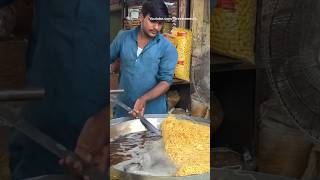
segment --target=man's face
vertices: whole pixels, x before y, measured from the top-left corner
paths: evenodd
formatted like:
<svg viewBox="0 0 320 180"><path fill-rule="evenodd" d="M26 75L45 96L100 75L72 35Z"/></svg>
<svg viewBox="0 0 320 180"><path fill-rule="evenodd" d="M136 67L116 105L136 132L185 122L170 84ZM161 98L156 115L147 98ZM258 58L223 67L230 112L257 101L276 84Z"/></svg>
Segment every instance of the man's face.
<svg viewBox="0 0 320 180"><path fill-rule="evenodd" d="M131 29L131 25L129 21L128 20L124 20L124 29L129 30Z"/></svg>
<svg viewBox="0 0 320 180"><path fill-rule="evenodd" d="M140 18L140 20L142 25L142 29L145 34L151 38L154 38L157 34L158 33L160 32L163 26L163 22L165 22L160 20L156 21L153 21L151 20L149 15L145 16L141 15Z"/></svg>

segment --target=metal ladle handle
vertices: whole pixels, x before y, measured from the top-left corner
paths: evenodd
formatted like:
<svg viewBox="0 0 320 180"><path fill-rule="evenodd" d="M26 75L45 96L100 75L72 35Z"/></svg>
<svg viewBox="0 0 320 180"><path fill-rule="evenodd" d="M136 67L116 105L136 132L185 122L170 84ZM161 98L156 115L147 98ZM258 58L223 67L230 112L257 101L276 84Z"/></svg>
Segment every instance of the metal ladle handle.
<svg viewBox="0 0 320 180"><path fill-rule="evenodd" d="M138 119L139 118L141 123L143 124L146 129L154 133L159 136L161 136L161 131L155 127L154 126L154 125L149 122L146 118L139 113L122 102L115 98L111 98L110 101L116 104L124 109L129 113L134 112L138 115Z"/></svg>
<svg viewBox="0 0 320 180"><path fill-rule="evenodd" d="M45 90L42 88L22 88L18 89L0 89L0 101L12 101L29 100L33 100L42 99L45 95Z"/></svg>
<svg viewBox="0 0 320 180"><path fill-rule="evenodd" d="M83 166L82 174L85 175L89 176L92 180L102 180L107 179L107 174L98 170L95 166L84 161L77 155L71 151L69 150L64 146L42 132L37 128L25 121L17 121L13 122L9 120L14 120L15 118L11 113L7 112L6 114L0 114L0 123L7 126L12 127L19 131L30 138L35 142L45 148L50 152L60 158L64 158L68 155L72 157L80 160Z"/></svg>

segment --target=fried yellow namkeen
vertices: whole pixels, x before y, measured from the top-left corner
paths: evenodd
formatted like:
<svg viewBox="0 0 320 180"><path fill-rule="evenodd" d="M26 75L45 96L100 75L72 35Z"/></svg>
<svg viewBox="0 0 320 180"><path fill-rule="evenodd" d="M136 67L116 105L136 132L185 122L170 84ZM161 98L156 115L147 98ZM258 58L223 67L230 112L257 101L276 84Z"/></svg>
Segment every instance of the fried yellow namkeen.
<svg viewBox="0 0 320 180"><path fill-rule="evenodd" d="M171 160L175 163L177 169L176 176L184 176L197 174L206 173L210 171L210 127L205 125L200 124L187 120L177 120L173 115L169 115L166 120L162 123L161 127L165 150Z"/></svg>

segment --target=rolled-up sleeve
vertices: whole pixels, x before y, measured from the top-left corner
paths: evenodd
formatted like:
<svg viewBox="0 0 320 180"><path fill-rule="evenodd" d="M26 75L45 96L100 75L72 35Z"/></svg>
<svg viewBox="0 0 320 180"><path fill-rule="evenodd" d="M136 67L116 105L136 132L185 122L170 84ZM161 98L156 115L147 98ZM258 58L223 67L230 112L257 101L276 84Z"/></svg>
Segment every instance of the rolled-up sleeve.
<svg viewBox="0 0 320 180"><path fill-rule="evenodd" d="M176 48L170 43L167 47L161 59L160 60L158 75L157 79L158 79L159 83L161 81L165 81L169 83L171 85L172 83L176 65L177 63L178 58L178 54Z"/></svg>

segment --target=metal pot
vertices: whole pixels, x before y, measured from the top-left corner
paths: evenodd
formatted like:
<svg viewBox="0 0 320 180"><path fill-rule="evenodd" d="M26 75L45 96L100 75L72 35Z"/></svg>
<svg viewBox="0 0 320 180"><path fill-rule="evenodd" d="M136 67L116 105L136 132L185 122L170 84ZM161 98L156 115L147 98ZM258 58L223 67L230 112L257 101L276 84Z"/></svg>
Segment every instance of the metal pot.
<svg viewBox="0 0 320 180"><path fill-rule="evenodd" d="M150 176L130 173L119 170L112 167L110 168L111 180L125 179L130 180L210 180L210 173L200 174L198 175L177 177L175 176ZM146 131L145 127L141 124L140 120L127 117L119 118L111 120L110 125L110 138L114 140L121 136L131 133ZM165 114L158 115L152 114L154 115L144 115L154 126L159 128L163 120L168 116ZM209 125L209 121L201 118L192 117L184 115L175 115L179 119L186 119L200 123L204 124Z"/></svg>

